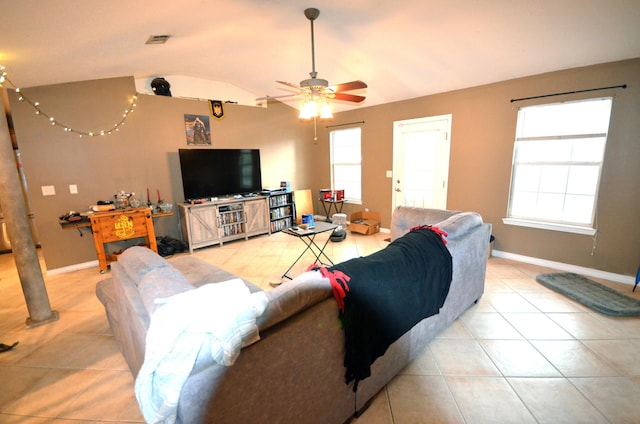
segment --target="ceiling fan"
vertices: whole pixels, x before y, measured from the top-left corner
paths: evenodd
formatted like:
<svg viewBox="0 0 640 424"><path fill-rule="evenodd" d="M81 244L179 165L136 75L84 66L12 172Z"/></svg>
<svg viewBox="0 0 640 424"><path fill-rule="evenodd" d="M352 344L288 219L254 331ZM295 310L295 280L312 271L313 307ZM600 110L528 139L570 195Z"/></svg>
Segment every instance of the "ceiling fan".
<svg viewBox="0 0 640 424"><path fill-rule="evenodd" d="M292 83L281 81L275 81L299 92L294 94L279 96L269 96L257 99L255 100L262 100L275 99L298 96L304 96L304 101L303 106L300 112L300 118L305 119L309 119L318 117L323 118L332 118L332 111L327 100L332 99L358 103L364 101L365 97L360 95L345 93L347 91L362 89L367 88L367 84L359 80L339 84L330 86L328 81L317 77L315 65L314 24L314 20L318 18L320 11L315 8L307 8L304 12L305 17L310 21L311 29L311 38L312 70L309 74L311 78L303 80L297 85Z"/></svg>

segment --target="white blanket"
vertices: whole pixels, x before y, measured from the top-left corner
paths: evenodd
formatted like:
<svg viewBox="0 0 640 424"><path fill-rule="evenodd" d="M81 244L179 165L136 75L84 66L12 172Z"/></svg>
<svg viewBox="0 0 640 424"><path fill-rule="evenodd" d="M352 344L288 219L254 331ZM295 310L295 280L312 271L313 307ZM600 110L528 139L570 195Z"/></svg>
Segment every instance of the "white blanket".
<svg viewBox="0 0 640 424"><path fill-rule="evenodd" d="M159 299L155 301L163 304L152 315L146 341L145 360L135 381L135 392L142 412L147 423L172 423L176 421L177 406L182 388L200 353L210 355L217 363L227 366L232 365L238 356L242 347L260 339L255 321L263 312L267 304L267 298L264 292L251 293L241 279L234 279L225 282L210 284L164 299Z"/></svg>

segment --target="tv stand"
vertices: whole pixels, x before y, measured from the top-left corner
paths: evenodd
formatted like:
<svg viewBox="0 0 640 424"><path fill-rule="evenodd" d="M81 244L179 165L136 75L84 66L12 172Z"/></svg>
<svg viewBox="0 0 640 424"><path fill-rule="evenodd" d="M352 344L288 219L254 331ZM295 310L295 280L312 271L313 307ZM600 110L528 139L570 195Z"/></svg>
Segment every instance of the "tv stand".
<svg viewBox="0 0 640 424"><path fill-rule="evenodd" d="M247 239L252 236L270 233L269 205L267 196L256 196L249 198L226 198L213 201L178 203L180 212L183 237L188 245L190 253L195 249L217 244L221 245L228 240Z"/></svg>

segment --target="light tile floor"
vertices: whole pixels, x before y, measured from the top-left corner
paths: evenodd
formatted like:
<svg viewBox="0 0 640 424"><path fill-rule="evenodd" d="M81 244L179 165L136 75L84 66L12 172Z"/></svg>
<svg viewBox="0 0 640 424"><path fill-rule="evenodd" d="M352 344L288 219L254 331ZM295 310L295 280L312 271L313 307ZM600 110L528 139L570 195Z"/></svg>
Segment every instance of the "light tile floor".
<svg viewBox="0 0 640 424"><path fill-rule="evenodd" d="M640 423L640 318L612 318L591 311L535 283L535 275L553 270L492 257L488 262L485 295L448 329L437 337L414 362L409 365L376 396L370 408L355 422L388 424L431 423ZM0 423L41 424L143 422L133 392L133 380L112 336L102 307L95 295L95 283L108 276L99 274L97 267L45 278L52 308L60 313L60 321L29 329L24 328L28 314L12 255L4 254L0 256L0 342L7 344L20 341L13 351L0 353ZM269 289L269 283L280 281L280 276L305 247L295 238L279 233L195 251L194 255L226 269ZM326 252L336 262L372 253L386 246L388 234L365 236L350 234L344 242L328 244ZM640 297L640 292L632 293L630 286L603 282L632 296ZM306 255L292 273L300 273L313 259Z"/></svg>

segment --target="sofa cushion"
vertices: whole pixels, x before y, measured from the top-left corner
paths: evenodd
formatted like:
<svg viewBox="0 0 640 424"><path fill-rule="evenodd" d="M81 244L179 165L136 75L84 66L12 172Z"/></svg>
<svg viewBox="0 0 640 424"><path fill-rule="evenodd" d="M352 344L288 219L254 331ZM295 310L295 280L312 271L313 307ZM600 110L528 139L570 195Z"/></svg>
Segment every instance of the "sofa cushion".
<svg viewBox="0 0 640 424"><path fill-rule="evenodd" d="M263 313L257 320L259 330L263 331L331 296L332 292L331 284L327 278L323 278L319 271L309 271L299 275L292 280L284 283L266 292L269 303Z"/></svg>
<svg viewBox="0 0 640 424"><path fill-rule="evenodd" d="M195 289L178 270L168 264L149 270L140 279L137 284L140 297L150 318L160 305L156 303L156 299L161 299L166 298L188 291Z"/></svg>
<svg viewBox="0 0 640 424"><path fill-rule="evenodd" d="M142 276L151 270L159 267L168 266L168 262L163 258L148 248L140 246L134 246L127 249L118 257L118 261L132 281L137 285Z"/></svg>
<svg viewBox="0 0 640 424"><path fill-rule="evenodd" d="M483 224L482 218L478 213L472 212L462 212L451 216L448 218L436 224L436 226L448 234L446 238L448 240L453 240L464 235L470 230Z"/></svg>
<svg viewBox="0 0 640 424"><path fill-rule="evenodd" d="M137 246L126 249L120 256L117 262L119 266L129 278L132 283L136 286L140 296L148 315L151 316L157 307L154 299L168 297L194 288L180 272L173 267L163 258L147 247Z"/></svg>
<svg viewBox="0 0 640 424"><path fill-rule="evenodd" d="M238 277L231 273L209 263L197 257L188 255L177 256L167 260L172 266L182 273L188 282L195 287L200 287L209 283L215 283L227 281ZM258 285L242 279L249 289L251 293L263 290Z"/></svg>

